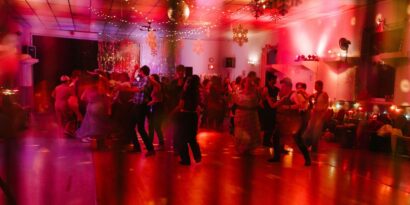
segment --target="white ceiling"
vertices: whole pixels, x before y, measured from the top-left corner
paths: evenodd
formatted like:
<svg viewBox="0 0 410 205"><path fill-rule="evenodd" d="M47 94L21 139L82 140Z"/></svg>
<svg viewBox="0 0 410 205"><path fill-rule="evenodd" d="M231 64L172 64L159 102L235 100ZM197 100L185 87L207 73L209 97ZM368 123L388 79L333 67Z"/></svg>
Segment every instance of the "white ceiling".
<svg viewBox="0 0 410 205"><path fill-rule="evenodd" d="M170 32L168 21L167 11L169 2L166 0L135 0L5 0L9 10L16 16L20 18L23 23L29 25L33 33L48 35L66 35L69 37L75 33L87 34L91 36L98 37L99 34L111 36L125 36L130 37L139 35L146 31L141 31L141 26L146 25L147 20L153 21L152 27L158 31L163 36ZM205 33L209 29L225 28L232 24L240 23L251 24L256 29L272 29L276 27L283 26L302 19L320 17L329 15L351 9L356 6L364 4L367 1L361 0L288 0L288 3L295 6L290 8L288 13L278 21L273 21L269 15L263 16L256 19L248 5L251 0L185 0L190 7L190 14L189 18L184 25L178 25L178 34L183 37L188 37Z"/></svg>

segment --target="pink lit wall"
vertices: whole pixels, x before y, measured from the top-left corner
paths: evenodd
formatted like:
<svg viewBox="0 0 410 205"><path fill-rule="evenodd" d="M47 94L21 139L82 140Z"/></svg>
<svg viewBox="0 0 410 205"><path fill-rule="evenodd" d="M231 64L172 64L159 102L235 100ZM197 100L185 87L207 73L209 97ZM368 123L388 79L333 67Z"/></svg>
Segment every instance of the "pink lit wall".
<svg viewBox="0 0 410 205"><path fill-rule="evenodd" d="M267 66L267 70L275 72L278 77L278 84L281 79L282 79L286 77L291 78L294 86L297 82L303 82L307 84L307 91L308 93L312 93L313 91L315 75L315 72L309 69L308 67L317 67L316 62L310 62L311 65L295 64L297 63L291 64L280 64Z"/></svg>
<svg viewBox="0 0 410 205"><path fill-rule="evenodd" d="M219 74L219 68L223 65L222 61L222 57L219 51L219 46L221 42L216 40L182 40L179 44L177 51L178 51L176 60L178 64L182 64L186 66L193 67L193 73L199 75L208 75ZM213 64L213 69L208 67Z"/></svg>
<svg viewBox="0 0 410 205"><path fill-rule="evenodd" d="M301 54L306 55L313 54L325 59L334 61L339 59L337 54L344 54L339 47L339 39L343 37L348 39L352 42L349 48L348 57L358 56L360 54L361 34L362 22L360 19L363 17L355 15L355 12L351 11L350 12L328 17L301 21L296 22L286 27L279 30L279 63L283 64L293 62L296 56Z"/></svg>
<svg viewBox="0 0 410 205"><path fill-rule="evenodd" d="M305 55L314 54L320 56L320 62L318 66L301 63L314 72L315 79L324 81L325 87L331 99L342 100L354 100L354 96L356 72L355 64L350 61L348 68L341 68L337 62L343 61L345 53L339 47L338 43L339 39L343 37L349 39L351 43L347 57L360 57L361 43L366 7L359 7L347 9L319 18L315 18L297 21L289 24L283 27L278 30L278 64L283 65L291 65L295 64L294 60L296 56L301 54ZM405 28L404 40L402 44L402 49L392 55L385 55L380 60L395 60L400 59L401 62L392 66L396 68L396 74L394 100L396 104L410 103L409 91L410 69L409 65L410 51L409 47L410 43L409 39L410 29L408 18L410 14L410 7L406 2L392 1L382 1L377 4L375 13L382 16L385 20L387 25L385 29ZM285 74L292 77L292 73L285 70ZM374 21L376 27L376 16L374 16ZM323 5L324 9L329 5Z"/></svg>
<svg viewBox="0 0 410 205"><path fill-rule="evenodd" d="M355 73L354 68L346 69L339 69L337 62L343 60L345 52L340 49L338 43L340 38L348 38L351 42L347 56L350 57L356 57L360 55L361 35L363 20L362 12L355 10L349 10L347 11L333 14L324 18L317 18L298 21L279 29L278 36L279 41L278 44L278 63L284 65L300 64L310 69L313 74L313 78L300 78L290 73L284 73L288 76L301 80L306 80L308 85L308 91L312 92L313 84L315 80L322 80L331 99L344 100L353 100L354 96L355 83ZM320 62L294 62L297 55L312 55L319 55Z"/></svg>
<svg viewBox="0 0 410 205"><path fill-rule="evenodd" d="M167 63L166 58L167 46L164 39L158 38L157 39L156 55L153 54L151 49L147 42L145 35L144 37L135 40L139 43L140 49L140 62L141 66L144 65L148 65L151 69L151 73L161 74L166 73L167 73Z"/></svg>
<svg viewBox="0 0 410 205"><path fill-rule="evenodd" d="M262 48L267 44L272 44L275 40L275 35L271 32L254 32L249 28L248 41L241 46L232 40L232 33L230 30L225 33L223 40L183 40L179 43L177 55L177 63L180 63L186 66L192 66L194 74L203 75L213 75L217 74L223 76L223 77L228 76L232 79L238 76L246 75L249 71L255 71L260 76L259 70ZM225 68L225 59L229 57L235 58L235 68ZM209 69L210 64L214 65L214 69ZM213 62L210 62L210 58L213 58ZM250 64L250 60L254 62L254 64Z"/></svg>
<svg viewBox="0 0 410 205"><path fill-rule="evenodd" d="M223 70L223 73L230 73L231 80L235 77L245 75L251 71L255 71L260 77L261 75L260 70L261 62L262 48L267 44L275 45L277 41L275 32L269 31L255 31L251 28L248 28L248 42L240 46L232 40L232 31L227 32L225 37L227 40L221 43L221 49L224 57L235 57L236 61L236 65L235 68L227 69ZM253 60L254 64L251 63Z"/></svg>
<svg viewBox="0 0 410 205"><path fill-rule="evenodd" d="M345 68L337 68L339 67L334 65L330 65L324 62L319 62L319 69L316 74L316 79L324 81L324 90L328 93L330 101L343 100L355 100L355 88L356 82L355 84L356 72L356 66Z"/></svg>

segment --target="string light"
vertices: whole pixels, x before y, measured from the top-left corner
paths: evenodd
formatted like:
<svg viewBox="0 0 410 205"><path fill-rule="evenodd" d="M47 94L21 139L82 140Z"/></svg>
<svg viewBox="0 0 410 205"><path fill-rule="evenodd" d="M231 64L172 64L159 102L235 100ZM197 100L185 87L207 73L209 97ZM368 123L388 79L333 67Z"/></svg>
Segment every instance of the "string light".
<svg viewBox="0 0 410 205"><path fill-rule="evenodd" d="M187 38L191 38L195 35L200 35L218 26L209 22L201 22L201 26L194 29L184 30L173 30L162 28L161 26L169 24L179 24L170 20L159 22L154 22L154 20L146 17L143 17L143 13L134 8L134 11L146 20L154 23L159 27L154 29L158 31L158 34L164 34L163 37L169 38L173 38L177 41ZM119 22L124 24L135 25L141 25L137 22L126 21L128 20L118 18L116 15L108 15L91 7L90 8L94 15L95 15L106 20L109 25L118 26L116 22ZM181 24L187 27L192 26L196 26L198 23L185 22Z"/></svg>
<svg viewBox="0 0 410 205"><path fill-rule="evenodd" d="M210 7L202 6L198 6L190 5L192 6L188 6L193 10L204 11L206 11L210 13L222 13L224 17L226 17L230 15L243 14L244 12L248 12L251 10L248 5L245 5L234 11L229 10L225 11L222 9L214 6ZM194 26L198 23L186 22L178 22L170 20L168 20L156 22L152 18L147 18L149 17L145 16L143 12L134 7L130 8L136 13L134 14L138 14L140 18L147 20L145 21L155 22L156 25L160 26L165 25L173 24L187 26ZM116 15L112 15L106 14L102 11L97 10L96 8L90 7L89 6L89 10L95 15L106 20L117 21L126 24L134 25L138 25L141 23L126 20L121 18ZM215 19L215 22L222 22L218 19Z"/></svg>
<svg viewBox="0 0 410 205"><path fill-rule="evenodd" d="M110 15L98 10L92 7L89 7L89 10L95 15L100 18L102 18L105 20L115 21L118 22L131 25L140 25L140 23L131 21L121 18L116 15ZM184 22L180 23L176 21L169 20L161 21L156 22L155 20L146 16L144 16L143 12L133 7L133 9L132 9L135 13L139 15L139 17L146 20L147 21L151 22L155 22L155 24L159 26L173 24L177 25L190 26L194 26L198 23L192 22ZM205 22L206 24L210 24L209 22Z"/></svg>
<svg viewBox="0 0 410 205"><path fill-rule="evenodd" d="M216 28L224 22L217 18L212 22L200 22L200 26L198 27L198 22L181 22L169 20L161 21L156 21L152 18L148 18L143 12L133 6L130 7L139 18L152 23L160 37L171 39L170 41L179 41L183 39L192 38L195 36L204 34L206 32L209 37L209 32L214 28ZM220 13L222 14L221 18L230 19L239 19L242 15L251 13L253 11L251 7L247 4L234 11L227 9L229 10L224 10L218 7L212 6L213 7L202 6L188 5L191 10L205 11L211 13ZM89 7L90 11L95 15L107 21L109 25L117 26L118 28L118 23L132 25L136 25L140 26L142 24L140 22L136 22L124 19L116 15L110 15L98 10L97 8ZM195 27L191 29L174 30L163 28L167 25L178 25L184 27ZM273 15L271 20L276 21L280 20L280 15Z"/></svg>

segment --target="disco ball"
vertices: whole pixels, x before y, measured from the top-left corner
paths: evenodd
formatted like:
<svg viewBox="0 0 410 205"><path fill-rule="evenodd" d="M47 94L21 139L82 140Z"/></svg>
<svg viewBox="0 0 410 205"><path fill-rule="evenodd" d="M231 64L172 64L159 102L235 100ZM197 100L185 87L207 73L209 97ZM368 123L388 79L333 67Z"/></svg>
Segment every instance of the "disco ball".
<svg viewBox="0 0 410 205"><path fill-rule="evenodd" d="M168 13L168 17L171 21L178 22L183 22L187 20L190 14L190 10L188 5L183 1L178 1L175 8L170 7L168 10L167 15Z"/></svg>

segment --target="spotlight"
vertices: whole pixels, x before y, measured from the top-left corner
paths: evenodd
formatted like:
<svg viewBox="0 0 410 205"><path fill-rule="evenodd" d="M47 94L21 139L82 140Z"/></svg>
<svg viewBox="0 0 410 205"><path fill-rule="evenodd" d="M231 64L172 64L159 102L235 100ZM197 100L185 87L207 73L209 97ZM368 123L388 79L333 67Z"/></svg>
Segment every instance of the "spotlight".
<svg viewBox="0 0 410 205"><path fill-rule="evenodd" d="M347 51L351 42L345 38L340 38L339 41L339 45L342 50Z"/></svg>
<svg viewBox="0 0 410 205"><path fill-rule="evenodd" d="M351 43L350 41L345 38L340 38L339 41L339 45L342 50L345 51L345 62L347 62L347 55L349 46Z"/></svg>

